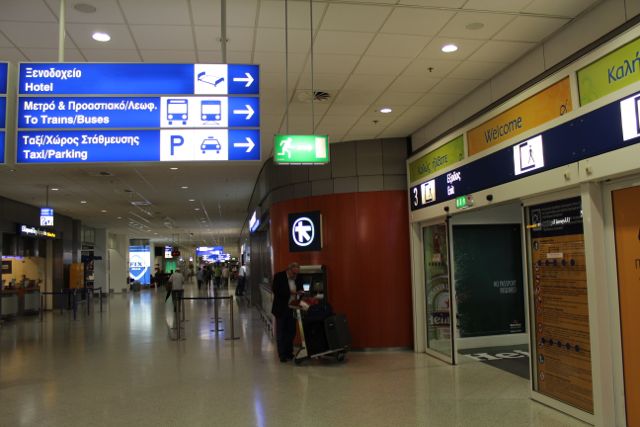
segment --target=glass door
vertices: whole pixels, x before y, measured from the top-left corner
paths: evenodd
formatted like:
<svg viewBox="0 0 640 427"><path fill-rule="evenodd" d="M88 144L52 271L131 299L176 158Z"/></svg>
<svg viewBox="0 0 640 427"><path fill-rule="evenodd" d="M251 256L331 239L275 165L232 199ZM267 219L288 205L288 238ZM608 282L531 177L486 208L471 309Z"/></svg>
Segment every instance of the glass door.
<svg viewBox="0 0 640 427"><path fill-rule="evenodd" d="M448 235L448 227L446 223L442 223L429 226L423 228L423 245L425 281L427 332L427 353L453 364L452 335L452 315L449 264Z"/></svg>

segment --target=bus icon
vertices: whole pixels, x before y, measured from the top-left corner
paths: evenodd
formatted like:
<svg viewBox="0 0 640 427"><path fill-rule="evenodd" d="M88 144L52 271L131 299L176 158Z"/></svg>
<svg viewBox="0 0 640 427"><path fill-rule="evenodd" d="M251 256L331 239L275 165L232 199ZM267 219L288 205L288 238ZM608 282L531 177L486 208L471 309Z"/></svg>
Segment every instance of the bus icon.
<svg viewBox="0 0 640 427"><path fill-rule="evenodd" d="M203 100L201 103L201 117L202 121L221 121L221 102L218 100Z"/></svg>
<svg viewBox="0 0 640 427"><path fill-rule="evenodd" d="M182 121L182 125L186 125L188 117L188 99L168 99L167 102L167 119L170 126L173 121Z"/></svg>

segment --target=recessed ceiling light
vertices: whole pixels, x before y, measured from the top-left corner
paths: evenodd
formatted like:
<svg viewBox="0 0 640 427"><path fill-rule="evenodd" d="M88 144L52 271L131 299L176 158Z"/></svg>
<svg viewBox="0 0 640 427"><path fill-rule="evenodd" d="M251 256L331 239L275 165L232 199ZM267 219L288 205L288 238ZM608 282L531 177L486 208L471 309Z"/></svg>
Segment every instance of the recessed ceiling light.
<svg viewBox="0 0 640 427"><path fill-rule="evenodd" d="M179 188L183 189L187 189L190 187L186 186L182 186Z"/></svg>
<svg viewBox="0 0 640 427"><path fill-rule="evenodd" d="M59 188L55 187L54 187L49 190L53 191L59 191Z"/></svg>
<svg viewBox="0 0 640 427"><path fill-rule="evenodd" d="M189 202L194 202L197 200L193 199L188 199Z"/></svg>
<svg viewBox="0 0 640 427"><path fill-rule="evenodd" d="M120 216L118 216L117 219L120 220L123 218Z"/></svg>
<svg viewBox="0 0 640 427"><path fill-rule="evenodd" d="M100 211L103 213L107 213L107 210L103 209Z"/></svg>
<svg viewBox="0 0 640 427"><path fill-rule="evenodd" d="M454 52L458 50L458 46L454 44L445 44L441 49L442 52L446 53L450 53Z"/></svg>
<svg viewBox="0 0 640 427"><path fill-rule="evenodd" d="M180 169L177 167L170 167L169 169L173 171Z"/></svg>
<svg viewBox="0 0 640 427"><path fill-rule="evenodd" d="M99 42L107 42L111 40L111 36L108 34L104 32L94 32L92 36L93 39Z"/></svg>
<svg viewBox="0 0 640 427"><path fill-rule="evenodd" d="M199 208L194 208L195 211L199 211L201 209Z"/></svg>
<svg viewBox="0 0 640 427"><path fill-rule="evenodd" d="M83 3L78 3L73 6L73 8L77 11L83 13L93 13L97 10L95 6L89 4Z"/></svg>
<svg viewBox="0 0 640 427"><path fill-rule="evenodd" d="M380 113L387 114L392 112L393 111L392 109L388 107L384 107L384 108L379 109Z"/></svg>
<svg viewBox="0 0 640 427"><path fill-rule="evenodd" d="M81 204L85 204L88 202L85 200L81 200L80 202Z"/></svg>

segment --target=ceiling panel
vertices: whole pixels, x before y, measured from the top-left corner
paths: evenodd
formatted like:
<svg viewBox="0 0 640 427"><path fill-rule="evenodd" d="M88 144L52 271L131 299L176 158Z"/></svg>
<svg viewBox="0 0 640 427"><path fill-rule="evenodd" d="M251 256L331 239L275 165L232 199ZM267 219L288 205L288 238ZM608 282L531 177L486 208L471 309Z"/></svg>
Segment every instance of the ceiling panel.
<svg viewBox="0 0 640 427"><path fill-rule="evenodd" d="M22 50L27 57L28 61L33 62L58 62L58 49L26 48ZM65 49L65 53L64 58L65 62L85 62L85 60L77 49Z"/></svg>
<svg viewBox="0 0 640 427"><path fill-rule="evenodd" d="M0 47L0 57L2 61L19 62L27 60L18 49L12 48Z"/></svg>
<svg viewBox="0 0 640 427"><path fill-rule="evenodd" d="M57 21L56 17L42 0L2 0L2 8L0 16L0 20L13 21L38 22L55 22Z"/></svg>
<svg viewBox="0 0 640 427"><path fill-rule="evenodd" d="M428 44L419 56L420 59L452 60L457 61L464 60L474 53L477 49L485 43L485 41L465 39L461 39L453 37L449 38L440 37L436 37ZM440 50L443 46L451 43L456 44L459 48L456 52L450 53L444 53Z"/></svg>
<svg viewBox="0 0 640 427"><path fill-rule="evenodd" d="M385 33L407 34L430 36L436 35L444 26L448 22L452 19L455 14L454 12L437 10L426 10L411 8L397 8L396 7L383 27L381 31Z"/></svg>
<svg viewBox="0 0 640 427"><path fill-rule="evenodd" d="M343 87L349 77L349 74L332 74L314 73L313 79L313 83L315 90L335 91ZM298 88L311 88L311 78L310 74L300 74L298 82ZM280 80L283 88L284 82L283 76L280 76Z"/></svg>
<svg viewBox="0 0 640 427"><path fill-rule="evenodd" d="M554 32L570 21L567 19L549 18L522 16L516 18L494 37L495 40L523 41L528 42L540 42Z"/></svg>
<svg viewBox="0 0 640 427"><path fill-rule="evenodd" d="M325 118L329 116L340 116L347 117L354 116L358 117L366 111L369 107L370 103L364 104L340 104L335 102L330 106L330 107Z"/></svg>
<svg viewBox="0 0 640 427"><path fill-rule="evenodd" d="M460 8L469 0L399 0L398 3L400 5L407 5L420 6L450 8Z"/></svg>
<svg viewBox="0 0 640 427"><path fill-rule="evenodd" d="M377 32L391 12L393 8L389 7L369 5L331 4L326 12L322 22L321 29L324 30L355 31L364 32Z"/></svg>
<svg viewBox="0 0 640 427"><path fill-rule="evenodd" d="M453 61L429 59L416 59L404 70L403 74L409 76L422 76L432 78L441 78L447 75L463 61Z"/></svg>
<svg viewBox="0 0 640 427"><path fill-rule="evenodd" d="M420 92L401 92L389 90L383 93L379 100L379 102L391 107L400 106L409 106L415 103L425 95Z"/></svg>
<svg viewBox="0 0 640 427"><path fill-rule="evenodd" d="M430 92L437 93L466 95L482 83L484 82L484 80L464 79L460 79L448 78L438 83Z"/></svg>
<svg viewBox="0 0 640 427"><path fill-rule="evenodd" d="M390 57L365 55L361 59L353 73L356 74L366 74L389 75L397 75L405 69L410 62L409 58Z"/></svg>
<svg viewBox="0 0 640 427"><path fill-rule="evenodd" d="M353 55L342 55L320 54L316 54L314 57L314 73L335 74L347 74L352 72L361 56ZM310 74L310 63L307 61L303 74Z"/></svg>
<svg viewBox="0 0 640 427"><path fill-rule="evenodd" d="M137 45L140 49L148 49L159 50L163 49L174 50L186 49L191 50L195 49L194 41L191 28L188 26L176 26L166 25L162 26L154 25L132 25L131 30Z"/></svg>
<svg viewBox="0 0 640 427"><path fill-rule="evenodd" d="M438 78L432 78L423 76L409 75L402 74L391 85L389 89L393 91L404 92L409 92L413 91L417 92L426 93L441 80Z"/></svg>
<svg viewBox="0 0 640 427"><path fill-rule="evenodd" d="M357 75L352 75L344 87L344 90L362 90L364 91L369 90L380 91L386 89L394 79L394 76L386 75L373 75L359 74Z"/></svg>
<svg viewBox="0 0 640 427"><path fill-rule="evenodd" d="M258 28L256 36L256 51L265 52L287 52L285 36L285 32L283 29L265 28ZM288 53L307 53L310 48L310 31L289 29L288 32Z"/></svg>
<svg viewBox="0 0 640 427"><path fill-rule="evenodd" d="M97 49L101 48L114 49L135 49L136 47L126 25L114 24L69 24L67 27L67 33L79 48L86 48ZM92 34L96 31L107 32L112 37L108 44L96 41L92 38Z"/></svg>
<svg viewBox="0 0 640 427"><path fill-rule="evenodd" d="M316 38L314 46L314 53L321 54L347 54L362 55L373 38L375 33L342 32L334 31L320 31Z"/></svg>
<svg viewBox="0 0 640 427"><path fill-rule="evenodd" d="M258 26L272 28L285 28L285 2L281 0L262 0L260 8ZM309 30L310 16L309 2L291 1L288 4L288 29L304 29ZM318 29L326 7L325 3L313 2L313 9L314 29Z"/></svg>
<svg viewBox="0 0 640 427"><path fill-rule="evenodd" d="M279 73L285 74L285 54L257 52L253 55L253 62L260 64L260 72ZM299 54L288 54L288 67L290 73L299 73L303 68L307 56Z"/></svg>
<svg viewBox="0 0 640 427"><path fill-rule="evenodd" d="M507 66L509 63L489 62L481 62L468 60L464 62L449 74L449 77L467 79L485 79L487 80L494 76Z"/></svg>
<svg viewBox="0 0 640 427"><path fill-rule="evenodd" d="M382 92L381 88L380 90L343 90L339 93L334 102L334 105L370 105Z"/></svg>
<svg viewBox="0 0 640 427"><path fill-rule="evenodd" d="M119 6L117 0L100 0L98 1L79 1L67 2L68 7L66 8L65 19L67 23L89 23L112 24L125 24L123 15ZM89 13L81 12L72 7L79 3L85 3L93 5L96 9L95 12ZM45 0L57 18L60 0Z"/></svg>
<svg viewBox="0 0 640 427"><path fill-rule="evenodd" d="M516 17L515 16L506 14L484 13L458 12L438 34L441 37L451 37L481 40L485 40L489 39L503 28ZM477 29L468 29L467 27L474 24L482 24L484 27Z"/></svg>
<svg viewBox="0 0 640 427"><path fill-rule="evenodd" d="M187 0L118 0L125 14L125 17L128 23L134 25L146 24L151 25L191 25Z"/></svg>
<svg viewBox="0 0 640 427"><path fill-rule="evenodd" d="M524 10L526 12L561 16L573 18L594 4L599 2L601 0L564 0L560 1L556 0L533 0Z"/></svg>
<svg viewBox="0 0 640 427"><path fill-rule="evenodd" d="M58 45L58 25L54 23L37 23L37 31L35 31L34 25L26 25L21 22L12 22L0 21L0 29L8 39L18 47L33 48L56 48ZM67 36L66 42L70 42Z"/></svg>
<svg viewBox="0 0 640 427"><path fill-rule="evenodd" d="M228 38L227 47L228 50L243 51L251 51L253 48L254 34L255 32L253 28L233 27L229 27L227 30L227 40Z"/></svg>
<svg viewBox="0 0 640 427"><path fill-rule="evenodd" d="M196 63L196 54L195 50L191 51L185 50L146 50L142 49L141 54L144 62L167 63Z"/></svg>
<svg viewBox="0 0 640 427"><path fill-rule="evenodd" d="M194 28L196 44L198 50L213 51L213 50L218 51L221 49L220 35L221 29L217 26L195 26Z"/></svg>
<svg viewBox="0 0 640 427"><path fill-rule="evenodd" d="M369 47L366 53L368 55L413 58L421 52L431 39L428 37L409 35L385 34L378 34Z"/></svg>
<svg viewBox="0 0 640 427"><path fill-rule="evenodd" d="M517 42L495 41L489 41L480 48L472 55L468 59L472 61L499 62L512 62L526 53L536 45L532 43Z"/></svg>
<svg viewBox="0 0 640 427"><path fill-rule="evenodd" d="M86 56L88 62L141 62L141 58L137 50L102 49L82 49L82 53Z"/></svg>
<svg viewBox="0 0 640 427"><path fill-rule="evenodd" d="M464 4L464 9L496 11L518 12L525 8L532 0L469 0Z"/></svg>
<svg viewBox="0 0 640 427"><path fill-rule="evenodd" d="M197 54L199 63L222 63L222 55L220 51L208 50L202 50L198 49ZM249 60L230 59L235 56L233 52L227 52L228 60L229 62L240 63L245 63L250 62L251 54L250 52L246 53Z"/></svg>
<svg viewBox="0 0 640 427"><path fill-rule="evenodd" d="M12 47L14 46L4 35L0 33L0 47Z"/></svg>

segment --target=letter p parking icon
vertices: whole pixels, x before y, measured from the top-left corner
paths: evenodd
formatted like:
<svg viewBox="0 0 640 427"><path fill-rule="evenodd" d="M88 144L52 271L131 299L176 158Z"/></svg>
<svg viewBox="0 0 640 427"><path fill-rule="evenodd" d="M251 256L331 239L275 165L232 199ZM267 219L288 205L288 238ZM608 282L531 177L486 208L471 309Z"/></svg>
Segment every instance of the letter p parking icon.
<svg viewBox="0 0 640 427"><path fill-rule="evenodd" d="M184 139L182 136L178 135L171 135L170 140L170 152L171 156L174 156L174 148L177 147L184 145Z"/></svg>

